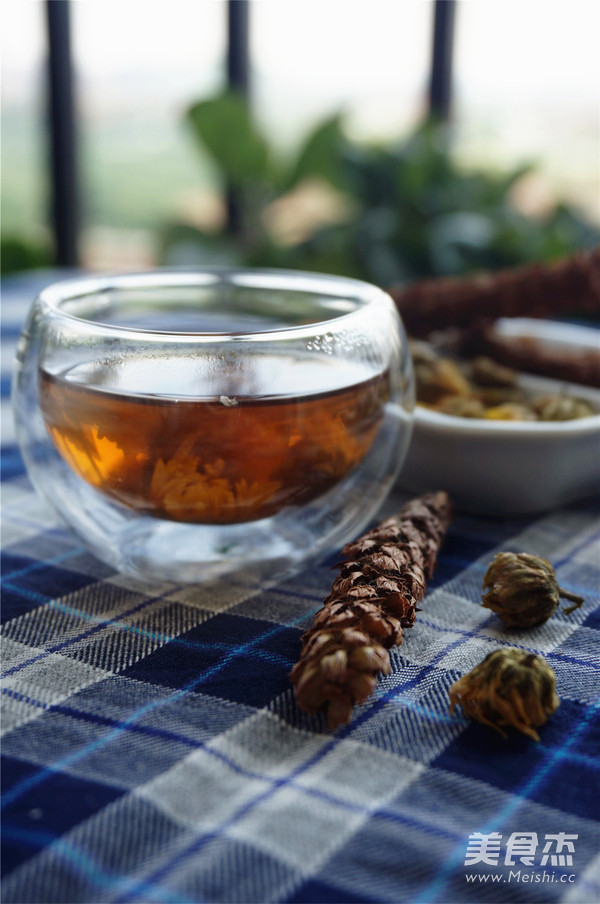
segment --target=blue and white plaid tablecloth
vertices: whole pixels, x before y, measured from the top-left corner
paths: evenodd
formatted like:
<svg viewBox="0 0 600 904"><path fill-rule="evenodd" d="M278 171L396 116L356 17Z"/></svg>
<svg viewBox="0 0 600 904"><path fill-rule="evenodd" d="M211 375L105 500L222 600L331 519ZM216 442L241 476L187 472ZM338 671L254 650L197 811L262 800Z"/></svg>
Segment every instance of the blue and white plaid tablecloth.
<svg viewBox="0 0 600 904"><path fill-rule="evenodd" d="M418 621L393 656L393 670L348 726L329 734L322 717L309 718L298 710L287 676L298 655L301 635L332 585L332 561L314 564L293 580L271 589L222 585L219 591L174 585L142 586L96 561L31 490L16 447L8 400L14 342L37 280L8 279L3 292L2 398L3 440L3 671L2 772L3 902L34 902L598 902L600 898L600 579L599 508L590 502L532 519L488 520L458 515L453 523ZM543 654L556 672L561 707L541 730L540 744L514 734L507 739L448 710L448 687L493 648L512 644ZM527 632L507 631L480 606L481 579L491 556L500 549L538 553L553 561L562 585L585 596L584 608ZM385 514L401 506L401 497L389 501Z"/></svg>

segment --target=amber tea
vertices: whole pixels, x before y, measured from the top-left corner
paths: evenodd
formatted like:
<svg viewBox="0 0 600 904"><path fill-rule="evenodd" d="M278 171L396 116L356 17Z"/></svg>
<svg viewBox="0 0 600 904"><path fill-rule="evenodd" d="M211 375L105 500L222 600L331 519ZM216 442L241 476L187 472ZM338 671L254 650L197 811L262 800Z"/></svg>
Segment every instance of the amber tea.
<svg viewBox="0 0 600 904"><path fill-rule="evenodd" d="M108 365L104 361L81 364L61 373L40 372L40 401L46 427L59 453L78 475L105 494L139 512L176 521L207 524L243 522L271 516L284 507L310 501L331 488L361 462L371 446L383 416L383 407L390 391L387 373L374 374L365 364L323 358L256 355L242 367L215 357L174 355L155 358L138 356Z"/></svg>

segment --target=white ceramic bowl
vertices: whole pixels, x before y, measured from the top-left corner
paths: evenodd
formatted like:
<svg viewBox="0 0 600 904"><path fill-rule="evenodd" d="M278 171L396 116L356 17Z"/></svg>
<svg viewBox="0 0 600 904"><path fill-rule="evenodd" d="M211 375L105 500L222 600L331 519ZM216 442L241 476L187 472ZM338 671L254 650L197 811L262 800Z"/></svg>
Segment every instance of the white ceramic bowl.
<svg viewBox="0 0 600 904"><path fill-rule="evenodd" d="M568 421L548 422L496 421L455 417L417 406L412 440L406 462L399 479L400 487L418 493L444 488L451 496L456 506L467 511L499 515L524 514L542 512L587 497L600 495L600 414ZM545 343L583 349L600 348L600 330L553 322L516 319L499 322L498 328L505 334L536 337ZM600 390L532 376L521 375L519 384L537 394L565 392L590 401L600 413Z"/></svg>

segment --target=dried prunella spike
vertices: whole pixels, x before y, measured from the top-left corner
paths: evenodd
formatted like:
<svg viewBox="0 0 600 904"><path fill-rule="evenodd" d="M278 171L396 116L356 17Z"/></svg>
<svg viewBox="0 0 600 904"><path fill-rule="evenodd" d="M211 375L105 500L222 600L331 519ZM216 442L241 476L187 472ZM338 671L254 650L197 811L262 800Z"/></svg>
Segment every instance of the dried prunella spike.
<svg viewBox="0 0 600 904"><path fill-rule="evenodd" d="M480 318L492 321L498 318L523 316L540 318L586 312L597 314L600 310L600 246L557 261L543 264L536 263L516 268L508 268L491 273L472 274L464 277L447 277L423 280L406 287L392 287L388 290L398 306L409 335L422 338L434 331L450 327L469 327Z"/></svg>
<svg viewBox="0 0 600 904"><path fill-rule="evenodd" d="M301 659L292 672L291 677L296 686L296 694L301 707L312 715L327 705L328 726L332 728L349 721L354 703L363 703L375 689L379 672L386 674L390 671L389 657L384 647L373 640L367 633L351 628L323 629L311 632L306 638Z"/></svg>
<svg viewBox="0 0 600 904"><path fill-rule="evenodd" d="M461 330L455 343L455 353L469 357L473 355L485 355L504 365L518 370L572 383L600 387L600 351L596 349L571 349L560 346L552 346L530 336L513 336L504 334L498 330L492 321L475 321ZM599 295L596 314L600 308L600 293ZM600 265L600 251L598 259Z"/></svg>
<svg viewBox="0 0 600 904"><path fill-rule="evenodd" d="M329 727L334 728L349 721L354 705L365 701L375 688L379 673L388 673L390 669L388 649L402 642L403 631L414 623L418 603L424 598L427 577L432 575L438 552L450 518L450 505L447 493L439 492L411 500L397 516L385 521L343 549L344 561L323 607L316 615L311 629L304 634L301 656L290 675L300 707L311 714L326 709Z"/></svg>
<svg viewBox="0 0 600 904"><path fill-rule="evenodd" d="M486 591L482 598L482 605L496 613L507 627L532 627L543 623L549 619L557 609L561 598L571 600L573 605L563 610L567 615L579 607L584 603L584 598L559 587L553 567L545 558L525 553L500 552L494 558L484 576L483 586Z"/></svg>
<svg viewBox="0 0 600 904"><path fill-rule="evenodd" d="M469 673L461 678L449 688L450 714L459 703L465 715L497 730L506 738L505 727L511 726L539 742L539 735L535 729L545 723L547 719L561 704L555 690L555 674L543 657L515 648L495 650Z"/></svg>

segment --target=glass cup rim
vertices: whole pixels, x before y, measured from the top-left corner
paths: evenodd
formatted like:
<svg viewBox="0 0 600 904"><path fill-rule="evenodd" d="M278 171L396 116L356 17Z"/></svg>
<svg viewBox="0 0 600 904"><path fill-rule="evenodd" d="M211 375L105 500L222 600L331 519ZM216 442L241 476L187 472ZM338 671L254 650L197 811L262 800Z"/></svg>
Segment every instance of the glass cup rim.
<svg viewBox="0 0 600 904"><path fill-rule="evenodd" d="M367 310L384 305L395 307L391 298L384 290L368 282L350 277L287 269L228 266L203 266L199 267L164 267L140 271L110 274L88 274L51 283L39 292L37 299L57 317L97 332L148 339L153 336L158 339L171 338L196 341L208 340L297 338L310 337L325 330L330 331L349 321L363 316ZM349 289L353 294L349 300L357 304L354 309L329 318L298 325L287 325L249 330L169 330L130 326L101 320L92 320L64 310L63 304L71 300L114 290L179 287L198 287L225 284L228 279L243 288L287 290L348 300ZM252 284L253 279L267 281L263 286Z"/></svg>

